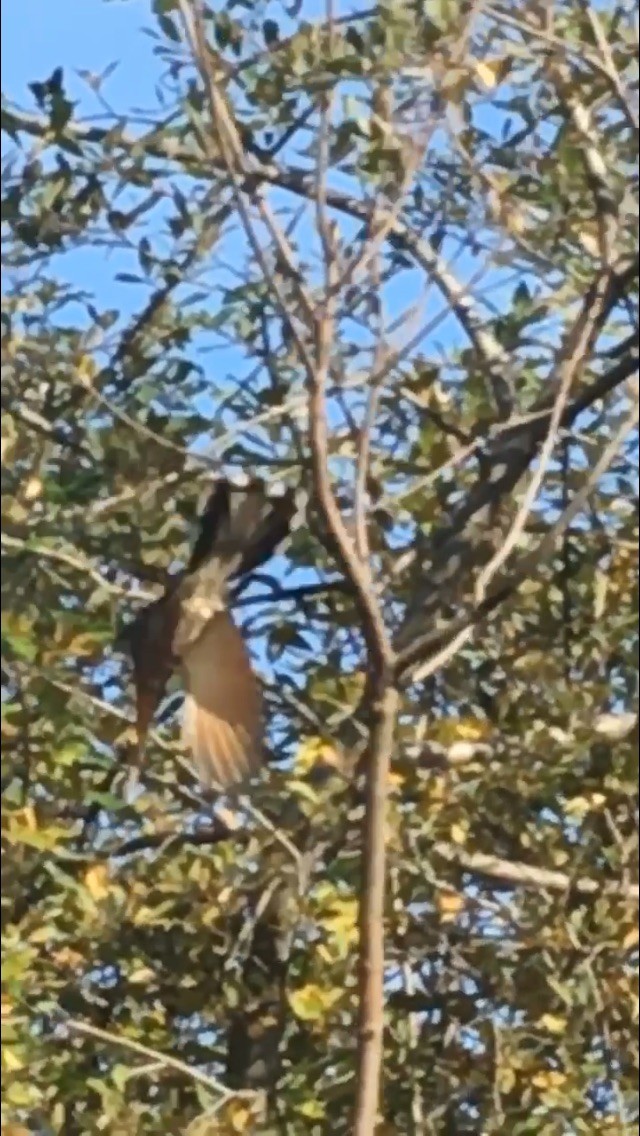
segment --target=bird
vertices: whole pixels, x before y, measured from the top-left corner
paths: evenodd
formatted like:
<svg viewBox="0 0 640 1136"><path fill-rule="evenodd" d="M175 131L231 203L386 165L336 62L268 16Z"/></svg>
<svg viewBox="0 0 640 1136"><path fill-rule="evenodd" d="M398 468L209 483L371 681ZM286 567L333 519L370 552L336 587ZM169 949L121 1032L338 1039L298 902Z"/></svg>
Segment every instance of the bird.
<svg viewBox="0 0 640 1136"><path fill-rule="evenodd" d="M136 702L137 759L141 761L149 729L173 672L180 670L185 690L181 743L193 757L203 789L229 790L241 785L257 773L263 761L263 720L260 682L255 675L246 643L229 612L229 587L266 561L289 535L299 503L299 495L278 485L269 490L263 480L218 478L199 519L199 528L186 568L172 576L161 597L142 608L121 636L132 660Z"/></svg>

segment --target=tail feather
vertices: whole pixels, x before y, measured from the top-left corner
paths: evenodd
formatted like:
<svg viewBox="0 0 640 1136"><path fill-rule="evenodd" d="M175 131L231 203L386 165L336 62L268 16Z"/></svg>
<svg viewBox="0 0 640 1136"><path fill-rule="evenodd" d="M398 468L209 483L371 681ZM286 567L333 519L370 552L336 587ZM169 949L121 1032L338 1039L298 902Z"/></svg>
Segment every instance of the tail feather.
<svg viewBox="0 0 640 1136"><path fill-rule="evenodd" d="M192 752L203 783L209 787L214 781L225 788L245 781L259 768L262 756L262 703L259 685L253 673L248 653L241 635L226 612L220 612L209 624L196 643L189 647L182 660L186 691L183 715L182 743Z"/></svg>

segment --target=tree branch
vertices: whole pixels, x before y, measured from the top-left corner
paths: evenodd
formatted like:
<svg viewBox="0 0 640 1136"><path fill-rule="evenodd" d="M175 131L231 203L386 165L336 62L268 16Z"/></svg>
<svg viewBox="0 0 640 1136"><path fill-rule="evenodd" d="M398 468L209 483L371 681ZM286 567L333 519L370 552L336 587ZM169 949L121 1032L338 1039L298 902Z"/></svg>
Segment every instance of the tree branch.
<svg viewBox="0 0 640 1136"><path fill-rule="evenodd" d="M134 837L112 848L105 849L104 855L110 859L118 859L144 851L163 849L168 852L187 846L198 847L210 847L230 839L237 841L243 834L229 828L221 822L217 822L215 827L211 827L190 832L153 832Z"/></svg>
<svg viewBox="0 0 640 1136"><path fill-rule="evenodd" d="M417 641L425 634L425 641L441 643L443 639L442 629L433 631L444 601L450 605L465 596L474 570L481 565L485 557L489 534L478 528L484 513L512 492L530 465L547 433L555 402L554 397L548 399L522 421L498 425L488 444L478 478L444 524L434 534L430 543L430 557L425 565L423 582L397 636L396 648L401 654L400 670L404 669L409 658L422 655ZM588 387L578 393L561 416L559 427L569 427L597 401L616 389L638 369L638 347ZM481 602L476 610L484 614L493 609L495 602L489 601L488 608ZM481 443L479 439L475 447L479 452ZM421 632L426 625L429 631Z"/></svg>
<svg viewBox="0 0 640 1136"><path fill-rule="evenodd" d="M567 894L574 892L581 895L598 897L603 894L619 895L638 904L638 890L636 885L603 881L585 877L574 878L563 872L507 860L489 854L467 851L444 842L437 842L433 845L432 853L474 875L484 877L491 887L510 887L517 886L542 891L549 891Z"/></svg>
<svg viewBox="0 0 640 1136"><path fill-rule="evenodd" d="M171 1055L164 1054L123 1035L116 1035L86 1022L82 1022L65 1016L61 1019L65 1027L71 1032L98 1040L110 1045L118 1046L131 1052L148 1058L166 1069L172 1069L197 1082L210 1092L221 1099L220 1103L232 1098L242 1097L247 1098L254 1098L256 1093L245 1090L232 1090L213 1077Z"/></svg>
<svg viewBox="0 0 640 1136"><path fill-rule="evenodd" d="M544 563L553 552L556 542L564 533L586 501L594 486L607 470L619 452L626 438L637 425L640 411L637 402L610 442L605 446L585 482L533 553L523 556L509 575L498 582L494 590L476 603L463 608L462 613L446 627L428 631L423 637L418 637L397 655L396 677L403 676L414 664L426 659L413 674L413 681L422 681L448 662L464 644L471 639L478 624L514 593L520 585Z"/></svg>
<svg viewBox="0 0 640 1136"><path fill-rule="evenodd" d="M477 309L467 291L454 275L438 252L426 237L417 235L398 218L394 218L388 237L392 244L413 257L415 261L434 281L474 346L480 359L491 375L495 376L500 368L509 367L509 361L502 347L486 327L486 320ZM137 139L123 131L115 138L109 129L69 122L64 130L77 141L102 145L108 136L111 149L119 145L126 154L134 151L180 164L194 176L209 178L213 172L228 174L229 170L219 154L208 150L203 158L171 138L164 140L156 129ZM237 189L252 194L257 184L270 184L312 202L316 194L315 176L303 169L292 166L282 167L272 162L260 163L254 159L251 170L238 179ZM360 200L341 191L326 188L326 206L369 225L374 220L375 203ZM21 132L39 138L48 136L49 124L38 116L7 107L3 109L4 128L10 133Z"/></svg>

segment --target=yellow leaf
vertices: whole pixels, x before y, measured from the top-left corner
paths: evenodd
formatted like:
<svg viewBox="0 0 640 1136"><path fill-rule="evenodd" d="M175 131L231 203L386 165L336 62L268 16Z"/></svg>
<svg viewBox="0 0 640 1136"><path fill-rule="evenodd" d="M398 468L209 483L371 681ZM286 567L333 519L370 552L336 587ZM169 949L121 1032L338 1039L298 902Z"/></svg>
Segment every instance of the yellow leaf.
<svg viewBox="0 0 640 1136"><path fill-rule="evenodd" d="M357 940L357 928L358 906L357 900L350 898L336 899L331 905L326 915L321 917L322 926L328 938L330 947L342 957L346 957Z"/></svg>
<svg viewBox="0 0 640 1136"><path fill-rule="evenodd" d="M491 735L492 731L491 725L486 719L470 718L460 720L457 724L456 740L462 740L477 741L485 739Z"/></svg>
<svg viewBox="0 0 640 1136"><path fill-rule="evenodd" d="M252 1119L252 1111L249 1106L240 1102L232 1102L227 1114L227 1118L233 1131L239 1133L246 1132Z"/></svg>
<svg viewBox="0 0 640 1136"><path fill-rule="evenodd" d="M94 900L98 901L107 897L111 890L110 886L109 871L107 866L103 864L96 864L89 868L85 874L84 879L85 886Z"/></svg>
<svg viewBox="0 0 640 1136"><path fill-rule="evenodd" d="M489 739L493 731L491 723L485 719L471 716L463 718L448 717L437 723L430 733L434 740L448 746L460 741L478 742Z"/></svg>
<svg viewBox="0 0 640 1136"><path fill-rule="evenodd" d="M147 984L150 980L154 978L154 971L148 967L139 967L129 974L129 982L132 984Z"/></svg>
<svg viewBox="0 0 640 1136"><path fill-rule="evenodd" d="M42 481L38 477L34 476L27 480L23 490L23 499L29 502L36 500L41 495L43 487Z"/></svg>
<svg viewBox="0 0 640 1136"><path fill-rule="evenodd" d="M419 806L420 812L424 815L439 811L443 806L450 791L450 786L448 780L443 776L439 775L435 775L427 782L423 791L420 797Z"/></svg>
<svg viewBox="0 0 640 1136"><path fill-rule="evenodd" d="M42 828L38 828L35 812L32 808L27 808L10 816L5 837L12 844L19 843L44 851L49 851L53 849L63 841L69 839L71 835L69 830L59 825L48 825Z"/></svg>
<svg viewBox="0 0 640 1136"><path fill-rule="evenodd" d="M464 907L464 897L455 892L440 892L437 897L437 905L441 918L442 922L452 922Z"/></svg>
<svg viewBox="0 0 640 1136"><path fill-rule="evenodd" d="M36 832L38 827L36 813L33 806L26 806L19 814L24 821L25 827L31 832Z"/></svg>
<svg viewBox="0 0 640 1136"><path fill-rule="evenodd" d="M320 737L311 737L303 742L297 752L294 763L297 773L306 773L316 766L328 766L340 768L341 764L341 756L335 747Z"/></svg>
<svg viewBox="0 0 640 1136"><path fill-rule="evenodd" d="M486 88L490 90L505 78L511 67L511 61L510 57L503 57L490 60L478 61L475 66L477 76Z"/></svg>
<svg viewBox="0 0 640 1136"><path fill-rule="evenodd" d="M47 925L44 925L36 928L28 936L28 941L31 943L40 944L46 942L51 942L51 928Z"/></svg>
<svg viewBox="0 0 640 1136"><path fill-rule="evenodd" d="M153 908L143 904L134 911L132 916L132 920L135 926L149 926L156 923L158 918L157 913Z"/></svg>
<svg viewBox="0 0 640 1136"><path fill-rule="evenodd" d="M631 733L637 721L637 716L633 713L622 713L618 714L602 714L595 720L594 725L595 732L608 740L615 741L621 740Z"/></svg>
<svg viewBox="0 0 640 1136"><path fill-rule="evenodd" d="M622 945L624 949L630 949L636 947L639 941L639 930L637 926L630 929L625 935L622 941Z"/></svg>
<svg viewBox="0 0 640 1136"><path fill-rule="evenodd" d="M516 1074L513 1068L509 1066L501 1066L497 1071L497 1075L496 1080L499 1091L503 1093L510 1093L516 1084Z"/></svg>
<svg viewBox="0 0 640 1136"><path fill-rule="evenodd" d="M485 743L469 740L460 740L451 744L448 749L447 754L449 762L456 765L469 764L474 757L478 757L491 752L490 746Z"/></svg>
<svg viewBox="0 0 640 1136"><path fill-rule="evenodd" d="M289 993L289 1003L295 1015L303 1021L313 1021L322 1018L328 1010L337 1002L341 995L341 991L337 989L331 989L327 990L315 984L310 984Z"/></svg>
<svg viewBox="0 0 640 1136"><path fill-rule="evenodd" d="M598 237L581 228L581 230L575 234L587 253L593 256L597 256L600 251L600 241Z"/></svg>
<svg viewBox="0 0 640 1136"><path fill-rule="evenodd" d="M85 957L79 952L69 947L63 947L58 951L53 952L51 956L52 960L56 965L66 969L70 969L74 970L86 963Z"/></svg>
<svg viewBox="0 0 640 1136"><path fill-rule="evenodd" d="M569 799L565 804L565 812L569 815L578 819L582 818L594 809L599 809L606 801L605 795L598 793L593 793L587 796L577 796Z"/></svg>
<svg viewBox="0 0 640 1136"><path fill-rule="evenodd" d="M501 213L502 220L509 231L515 235L520 235L526 230L527 226L526 219L522 212L511 203L504 203Z"/></svg>
<svg viewBox="0 0 640 1136"><path fill-rule="evenodd" d="M470 80L468 72L459 67L448 69L442 79L441 86L441 92L448 100L454 104L460 102L468 89Z"/></svg>
<svg viewBox="0 0 640 1136"><path fill-rule="evenodd" d="M216 1123L214 1132L228 1136L232 1133L243 1133L252 1131L253 1112L250 1105L244 1101L236 1099L227 1102L219 1112L219 1119L222 1123ZM188 1132L194 1136L209 1136L214 1130L205 1122L204 1128L196 1121L193 1126L189 1126Z"/></svg>
<svg viewBox="0 0 640 1136"><path fill-rule="evenodd" d="M358 901L354 898L337 899L332 905L328 917L323 920L324 926L335 931L341 931L350 930L354 928L356 924L358 912Z"/></svg>
<svg viewBox="0 0 640 1136"><path fill-rule="evenodd" d="M565 1032L567 1024L567 1019L562 1016L546 1013L538 1020L537 1024L552 1034L561 1034Z"/></svg>
<svg viewBox="0 0 640 1136"><path fill-rule="evenodd" d="M95 653L99 646L94 633L84 632L71 639L65 646L65 653L67 654L80 656L85 655L91 655Z"/></svg>
<svg viewBox="0 0 640 1136"><path fill-rule="evenodd" d="M299 1106L296 1111L306 1118L313 1120L319 1120L324 1118L326 1113L324 1104L320 1100L312 1099Z"/></svg>
<svg viewBox="0 0 640 1136"><path fill-rule="evenodd" d="M565 804L565 812L571 816L578 817L584 817L589 811L589 802L587 798L582 796L577 796L567 800Z"/></svg>
<svg viewBox="0 0 640 1136"><path fill-rule="evenodd" d="M390 771L388 781L390 790L398 789L402 789L405 783L406 777L400 772Z"/></svg>
<svg viewBox="0 0 640 1136"><path fill-rule="evenodd" d="M468 831L468 824L458 823L452 825L450 832L450 838L455 844L462 845L466 842Z"/></svg>
<svg viewBox="0 0 640 1136"><path fill-rule="evenodd" d="M24 1067L24 1063L15 1050L3 1044L2 1051L2 1064L7 1072L16 1072Z"/></svg>
<svg viewBox="0 0 640 1136"><path fill-rule="evenodd" d="M3 432L0 443L0 459L3 465L5 464L9 464L14 454L16 443L15 438L9 436Z"/></svg>
<svg viewBox="0 0 640 1136"><path fill-rule="evenodd" d="M90 387L96 374L97 368L94 359L89 355L83 355L79 360L76 369L76 376L78 380L83 386Z"/></svg>
<svg viewBox="0 0 640 1136"><path fill-rule="evenodd" d="M544 1070L535 1074L532 1078L532 1084L537 1088L544 1090L558 1088L566 1082L567 1078L566 1074L557 1070Z"/></svg>

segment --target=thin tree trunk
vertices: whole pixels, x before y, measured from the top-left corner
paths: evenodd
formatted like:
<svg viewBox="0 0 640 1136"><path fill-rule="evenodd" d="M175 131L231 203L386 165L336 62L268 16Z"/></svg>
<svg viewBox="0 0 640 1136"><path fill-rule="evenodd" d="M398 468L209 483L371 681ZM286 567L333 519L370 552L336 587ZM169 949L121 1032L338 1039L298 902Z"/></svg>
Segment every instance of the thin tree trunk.
<svg viewBox="0 0 640 1136"><path fill-rule="evenodd" d="M356 1097L353 1136L373 1136L381 1093L384 1017L384 916L386 857L386 812L388 780L398 706L398 693L392 686L384 685L374 705L374 717L365 776L365 811L363 825L361 890L359 916L359 1008Z"/></svg>

